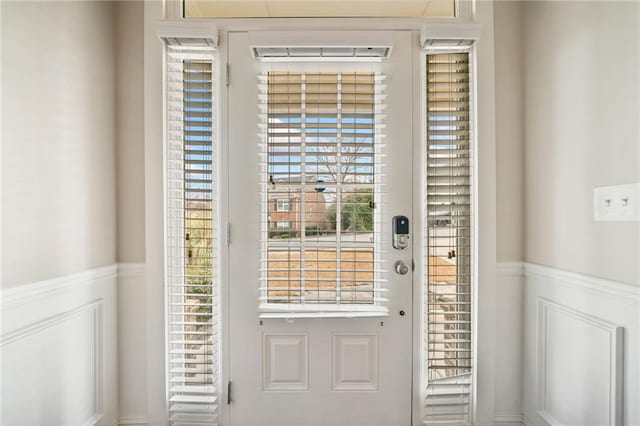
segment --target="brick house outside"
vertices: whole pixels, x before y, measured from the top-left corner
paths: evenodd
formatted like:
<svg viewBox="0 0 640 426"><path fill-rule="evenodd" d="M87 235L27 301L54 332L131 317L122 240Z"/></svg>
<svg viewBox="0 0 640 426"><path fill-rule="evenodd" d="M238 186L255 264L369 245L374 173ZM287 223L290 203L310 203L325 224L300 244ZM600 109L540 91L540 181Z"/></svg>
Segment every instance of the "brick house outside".
<svg viewBox="0 0 640 426"><path fill-rule="evenodd" d="M301 194L297 193L273 193L269 195L268 210L268 227L270 231L275 231L279 230L291 232L300 232L304 217L304 225L307 230L314 228L317 230L325 230L328 226L326 215L327 211L327 203L323 192L310 188L304 192L304 213L302 209Z"/></svg>

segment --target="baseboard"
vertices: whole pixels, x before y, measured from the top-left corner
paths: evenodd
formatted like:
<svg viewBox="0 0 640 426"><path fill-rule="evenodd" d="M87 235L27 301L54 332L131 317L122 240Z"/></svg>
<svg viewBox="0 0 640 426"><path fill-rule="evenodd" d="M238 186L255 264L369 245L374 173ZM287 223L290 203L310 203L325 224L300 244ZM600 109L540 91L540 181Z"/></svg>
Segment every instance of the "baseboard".
<svg viewBox="0 0 640 426"><path fill-rule="evenodd" d="M525 424L524 420L524 416L521 414L511 414L507 415L496 415L494 419L494 424L499 425L523 425Z"/></svg>
<svg viewBox="0 0 640 426"><path fill-rule="evenodd" d="M131 416L129 417L120 417L118 420L117 424L120 425L146 425L149 423L149 419L145 416Z"/></svg>

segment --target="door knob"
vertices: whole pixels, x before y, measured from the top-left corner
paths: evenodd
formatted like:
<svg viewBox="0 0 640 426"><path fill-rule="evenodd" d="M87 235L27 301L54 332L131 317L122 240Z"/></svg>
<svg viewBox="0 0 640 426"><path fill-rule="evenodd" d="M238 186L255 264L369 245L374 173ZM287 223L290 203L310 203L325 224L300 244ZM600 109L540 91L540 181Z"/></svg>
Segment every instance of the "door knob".
<svg viewBox="0 0 640 426"><path fill-rule="evenodd" d="M402 261L398 260L395 264L395 270L397 274L401 275L405 275L409 272L409 268L407 264L406 264Z"/></svg>

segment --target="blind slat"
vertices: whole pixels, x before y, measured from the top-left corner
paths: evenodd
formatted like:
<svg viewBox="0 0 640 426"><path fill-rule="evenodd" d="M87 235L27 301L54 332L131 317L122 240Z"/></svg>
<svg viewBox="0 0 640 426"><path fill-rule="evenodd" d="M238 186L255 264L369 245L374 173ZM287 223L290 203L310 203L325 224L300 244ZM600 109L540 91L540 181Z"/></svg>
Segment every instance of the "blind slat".
<svg viewBox="0 0 640 426"><path fill-rule="evenodd" d="M213 132L214 127L214 57L210 54L169 53L167 64L167 97L169 104L167 119L167 171L167 218L167 264L168 268L167 309L167 361L169 366L168 383L168 402L172 425L199 423L216 424L217 390L213 385L217 380L218 365L217 300L216 274L213 266L216 259L217 226L214 221L216 204Z"/></svg>
<svg viewBox="0 0 640 426"><path fill-rule="evenodd" d="M471 292L472 240L471 217L473 208L471 186L472 167L471 136L471 95L469 53L427 54L426 133L427 177L425 189L426 225L426 288L424 328L425 332L426 368L428 385L424 416L425 423L470 422L470 389L472 341L472 296Z"/></svg>
<svg viewBox="0 0 640 426"><path fill-rule="evenodd" d="M382 135L383 76L369 72L269 72L259 76L259 126L262 143L260 164L263 181L261 196L263 235L261 239L261 312L276 315L280 312L297 313L303 316L336 315L355 311L363 315L375 315L386 312L382 296L384 279L381 268L381 253L375 241L378 223L374 218L373 207L380 193L379 141Z"/></svg>

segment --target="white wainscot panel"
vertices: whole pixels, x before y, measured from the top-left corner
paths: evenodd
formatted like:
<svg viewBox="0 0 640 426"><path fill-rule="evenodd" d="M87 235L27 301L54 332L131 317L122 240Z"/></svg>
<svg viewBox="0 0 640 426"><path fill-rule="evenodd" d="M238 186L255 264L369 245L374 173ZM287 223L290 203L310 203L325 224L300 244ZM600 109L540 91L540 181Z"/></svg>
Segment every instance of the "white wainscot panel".
<svg viewBox="0 0 640 426"><path fill-rule="evenodd" d="M337 391L369 391L378 389L378 334L333 334L332 379L333 389Z"/></svg>
<svg viewBox="0 0 640 426"><path fill-rule="evenodd" d="M2 423L9 425L34 425L38 424L75 425L94 425L103 417L102 396L102 301L95 301L68 312L41 320L2 336L2 362L3 404Z"/></svg>
<svg viewBox="0 0 640 426"><path fill-rule="evenodd" d="M537 406L538 414L551 425L621 425L621 405L623 354L623 328L597 318L541 298L538 303L538 391Z"/></svg>
<svg viewBox="0 0 640 426"><path fill-rule="evenodd" d="M118 344L119 406L120 424L147 424L147 365L146 336L146 304L140 302L145 300L146 295L145 276L145 264L128 263L129 264L118 264Z"/></svg>
<svg viewBox="0 0 640 426"><path fill-rule="evenodd" d="M308 374L309 364L308 357L308 334L301 334L265 333L263 336L263 389L266 391L303 391L309 389Z"/></svg>

